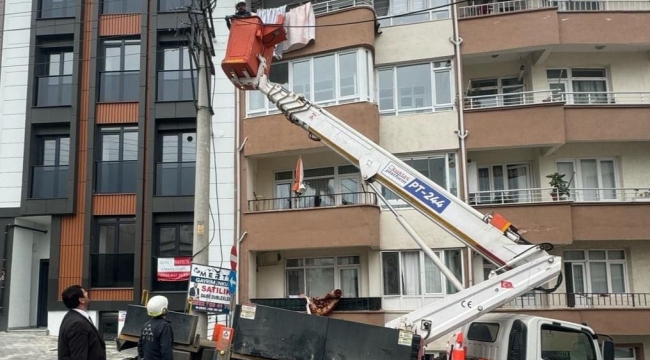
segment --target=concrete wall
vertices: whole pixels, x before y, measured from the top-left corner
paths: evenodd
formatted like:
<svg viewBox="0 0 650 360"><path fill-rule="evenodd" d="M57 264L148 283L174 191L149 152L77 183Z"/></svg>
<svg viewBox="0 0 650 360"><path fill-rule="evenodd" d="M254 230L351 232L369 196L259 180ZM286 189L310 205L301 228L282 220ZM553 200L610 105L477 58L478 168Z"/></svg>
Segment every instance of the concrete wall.
<svg viewBox="0 0 650 360"><path fill-rule="evenodd" d="M54 336L59 336L59 329L65 315L66 315L67 311L48 311L48 327L49 335ZM98 312L93 310L88 310L87 312L95 324L99 324Z"/></svg>
<svg viewBox="0 0 650 360"><path fill-rule="evenodd" d="M32 2L28 0L21 1L6 1L5 6L1 61L2 67L0 71L0 207L19 207L22 182L25 124L30 37L30 32L32 9Z"/></svg>
<svg viewBox="0 0 650 360"><path fill-rule="evenodd" d="M380 28L383 33L376 38L375 47L375 66L405 62L411 62L426 59L438 59L453 56L454 50L453 46L449 40L453 33L453 24L450 19ZM430 36L422 37L415 34L429 34Z"/></svg>
<svg viewBox="0 0 650 360"><path fill-rule="evenodd" d="M380 145L387 150L393 153L401 153L431 151L430 152L445 150L457 149L459 146L458 136L454 133L458 128L458 115L456 111L443 111L433 113L400 115L398 116L382 116L380 119Z"/></svg>

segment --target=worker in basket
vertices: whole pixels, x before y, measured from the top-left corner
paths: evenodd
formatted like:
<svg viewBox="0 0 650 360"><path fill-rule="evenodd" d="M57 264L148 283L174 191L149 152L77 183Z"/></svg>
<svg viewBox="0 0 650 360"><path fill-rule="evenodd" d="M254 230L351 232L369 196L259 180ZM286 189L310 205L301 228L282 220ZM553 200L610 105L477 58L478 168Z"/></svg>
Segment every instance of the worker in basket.
<svg viewBox="0 0 650 360"><path fill-rule="evenodd" d="M250 17L252 16L251 12L247 10L247 4L245 0L238 0L236 4L236 11L234 15L230 16L226 16L225 18L228 29L230 29L231 25L230 19L235 18Z"/></svg>

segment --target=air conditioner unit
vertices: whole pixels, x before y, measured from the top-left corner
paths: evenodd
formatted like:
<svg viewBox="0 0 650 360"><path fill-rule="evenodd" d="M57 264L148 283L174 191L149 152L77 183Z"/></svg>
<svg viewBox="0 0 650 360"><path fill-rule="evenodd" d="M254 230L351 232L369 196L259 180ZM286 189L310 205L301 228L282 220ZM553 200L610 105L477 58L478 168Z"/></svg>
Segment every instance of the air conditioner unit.
<svg viewBox="0 0 650 360"><path fill-rule="evenodd" d="M275 251L270 251L272 252L264 252L258 253L256 257L257 265L258 266L270 266L277 265L279 264L281 260L281 256L279 252Z"/></svg>

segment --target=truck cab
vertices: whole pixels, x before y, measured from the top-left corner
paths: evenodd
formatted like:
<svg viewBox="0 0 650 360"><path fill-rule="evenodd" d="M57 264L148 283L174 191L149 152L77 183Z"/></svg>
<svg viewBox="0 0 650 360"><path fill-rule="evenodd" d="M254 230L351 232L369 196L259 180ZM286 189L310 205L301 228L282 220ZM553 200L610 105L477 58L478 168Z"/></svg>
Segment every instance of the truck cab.
<svg viewBox="0 0 650 360"><path fill-rule="evenodd" d="M487 314L463 327L465 352L467 359L478 360L614 360L614 352L613 343L609 340L603 341L602 350L598 342L598 337L590 327L558 320L520 314L494 313Z"/></svg>

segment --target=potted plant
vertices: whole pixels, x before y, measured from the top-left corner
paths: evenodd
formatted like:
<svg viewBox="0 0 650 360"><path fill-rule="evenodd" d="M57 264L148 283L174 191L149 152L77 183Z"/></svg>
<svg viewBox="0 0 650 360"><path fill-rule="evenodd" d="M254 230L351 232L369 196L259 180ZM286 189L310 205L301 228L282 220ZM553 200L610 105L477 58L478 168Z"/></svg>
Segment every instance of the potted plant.
<svg viewBox="0 0 650 360"><path fill-rule="evenodd" d="M552 188L550 194L554 201L561 200L565 200L570 194L568 183L565 179L564 181L565 174L560 174L556 172L545 177L551 179L549 183Z"/></svg>

